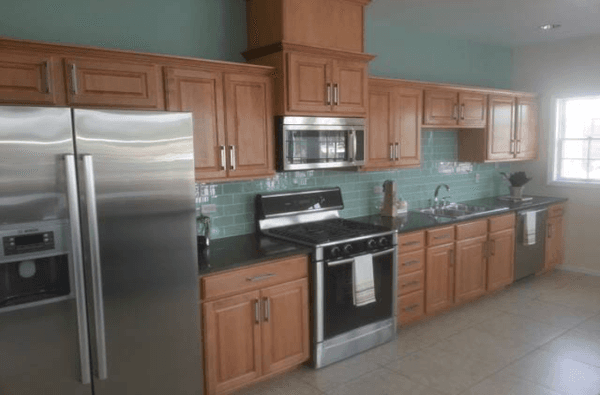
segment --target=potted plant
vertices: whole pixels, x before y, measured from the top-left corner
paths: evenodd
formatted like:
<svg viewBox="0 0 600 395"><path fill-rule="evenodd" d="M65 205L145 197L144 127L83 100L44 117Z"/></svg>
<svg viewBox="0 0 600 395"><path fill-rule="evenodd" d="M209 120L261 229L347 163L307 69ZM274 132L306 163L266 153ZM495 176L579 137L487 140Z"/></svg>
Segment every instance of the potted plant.
<svg viewBox="0 0 600 395"><path fill-rule="evenodd" d="M510 173L509 175L503 172L499 173L511 184L510 189L510 196L518 199L522 199L524 185L529 182L532 178L527 177L525 172L521 171L521 172Z"/></svg>

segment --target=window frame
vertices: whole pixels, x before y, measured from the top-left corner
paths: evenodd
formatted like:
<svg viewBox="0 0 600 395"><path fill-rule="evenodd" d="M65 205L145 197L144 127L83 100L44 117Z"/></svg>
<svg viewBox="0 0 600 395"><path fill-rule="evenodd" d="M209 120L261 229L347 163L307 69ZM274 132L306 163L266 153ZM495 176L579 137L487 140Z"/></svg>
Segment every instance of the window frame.
<svg viewBox="0 0 600 395"><path fill-rule="evenodd" d="M579 95L559 96L553 97L551 102L553 114L551 128L551 133L548 144L548 177L547 184L553 186L584 188L600 188L600 179L576 179L560 178L560 166L563 158L561 143L565 139L561 137L561 132L564 131L565 113L564 105L567 100L573 99L600 98L600 94L594 95ZM581 159L590 161L589 152L589 145L588 147L588 157ZM588 140L586 139L572 139L575 140ZM592 140L600 140L600 138L596 139L590 138ZM562 129L558 129L560 125Z"/></svg>

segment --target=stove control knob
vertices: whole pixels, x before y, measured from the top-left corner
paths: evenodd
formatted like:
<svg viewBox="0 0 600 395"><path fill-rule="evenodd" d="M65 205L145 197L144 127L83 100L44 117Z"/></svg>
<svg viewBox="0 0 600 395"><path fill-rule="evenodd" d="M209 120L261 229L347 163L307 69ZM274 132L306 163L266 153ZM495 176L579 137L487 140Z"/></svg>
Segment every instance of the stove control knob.
<svg viewBox="0 0 600 395"><path fill-rule="evenodd" d="M378 244L376 240L374 239L370 239L367 243L367 245L369 249L373 249L377 248Z"/></svg>
<svg viewBox="0 0 600 395"><path fill-rule="evenodd" d="M378 241L379 246L384 247L388 245L389 243L386 237L381 237Z"/></svg>
<svg viewBox="0 0 600 395"><path fill-rule="evenodd" d="M339 247L335 246L336 247L331 248L330 253L333 258L339 257L341 253L341 249Z"/></svg>
<svg viewBox="0 0 600 395"><path fill-rule="evenodd" d="M353 247L351 244L346 244L343 248L345 254L350 254L352 253L354 248Z"/></svg>

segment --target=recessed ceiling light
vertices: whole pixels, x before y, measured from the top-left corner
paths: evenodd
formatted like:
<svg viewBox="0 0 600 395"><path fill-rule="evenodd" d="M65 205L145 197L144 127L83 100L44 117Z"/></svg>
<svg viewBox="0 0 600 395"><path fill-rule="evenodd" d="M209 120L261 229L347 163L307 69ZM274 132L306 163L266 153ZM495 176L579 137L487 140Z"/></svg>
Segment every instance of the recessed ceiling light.
<svg viewBox="0 0 600 395"><path fill-rule="evenodd" d="M540 30L547 31L556 29L562 26L559 24L546 24L538 27Z"/></svg>

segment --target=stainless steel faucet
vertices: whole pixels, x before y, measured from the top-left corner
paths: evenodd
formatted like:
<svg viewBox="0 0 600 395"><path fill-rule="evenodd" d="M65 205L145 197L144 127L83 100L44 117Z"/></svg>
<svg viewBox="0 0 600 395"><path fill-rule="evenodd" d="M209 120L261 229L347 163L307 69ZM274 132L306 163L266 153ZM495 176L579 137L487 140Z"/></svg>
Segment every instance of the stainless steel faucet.
<svg viewBox="0 0 600 395"><path fill-rule="evenodd" d="M450 188L447 184L440 184L436 187L434 195L434 207L438 207L439 206L438 201L438 196L439 190L442 186L446 188L447 192L448 190L449 192Z"/></svg>

